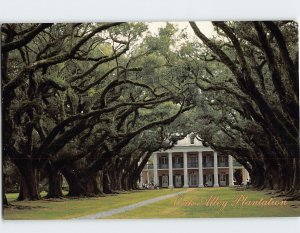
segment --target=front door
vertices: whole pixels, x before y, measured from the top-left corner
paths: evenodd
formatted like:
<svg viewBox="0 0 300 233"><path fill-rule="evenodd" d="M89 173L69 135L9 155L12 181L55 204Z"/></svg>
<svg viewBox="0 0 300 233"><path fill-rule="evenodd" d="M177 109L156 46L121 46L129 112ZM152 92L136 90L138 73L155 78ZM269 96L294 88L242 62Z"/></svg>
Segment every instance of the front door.
<svg viewBox="0 0 300 233"><path fill-rule="evenodd" d="M220 174L220 178L219 183L220 181L220 186L226 186L226 179L227 181L226 177L227 179L226 174Z"/></svg>
<svg viewBox="0 0 300 233"><path fill-rule="evenodd" d="M191 174L189 174L189 186L197 186L197 174L193 173Z"/></svg>
<svg viewBox="0 0 300 233"><path fill-rule="evenodd" d="M168 187L168 177L169 176L166 175L162 176L162 187Z"/></svg>
<svg viewBox="0 0 300 233"><path fill-rule="evenodd" d="M213 175L211 174L207 174L206 177L206 181L205 181L207 186L212 186L213 184Z"/></svg>
<svg viewBox="0 0 300 233"><path fill-rule="evenodd" d="M181 175L176 175L175 178L175 187L181 187L182 185Z"/></svg>

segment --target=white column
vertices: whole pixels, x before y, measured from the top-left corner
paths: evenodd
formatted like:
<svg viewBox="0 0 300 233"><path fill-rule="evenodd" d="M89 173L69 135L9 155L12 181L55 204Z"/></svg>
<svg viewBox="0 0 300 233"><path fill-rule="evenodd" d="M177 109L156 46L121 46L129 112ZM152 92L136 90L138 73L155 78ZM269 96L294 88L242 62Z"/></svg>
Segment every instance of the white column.
<svg viewBox="0 0 300 233"><path fill-rule="evenodd" d="M143 182L143 170L140 175L140 180L139 187L142 188Z"/></svg>
<svg viewBox="0 0 300 233"><path fill-rule="evenodd" d="M243 167L242 170L243 182L247 182L247 178L249 182L249 174L247 170Z"/></svg>
<svg viewBox="0 0 300 233"><path fill-rule="evenodd" d="M246 169L242 168L242 182L244 183L246 181L246 177L245 170Z"/></svg>
<svg viewBox="0 0 300 233"><path fill-rule="evenodd" d="M233 179L233 159L231 155L228 156L229 168L229 187L233 187L234 186Z"/></svg>
<svg viewBox="0 0 300 233"><path fill-rule="evenodd" d="M183 160L184 166L184 184L183 188L187 188L189 187L188 182L188 177L187 162L187 152L182 153L184 154Z"/></svg>
<svg viewBox="0 0 300 233"><path fill-rule="evenodd" d="M198 152L198 174L199 178L198 176L199 180L198 187L204 187L203 182L203 174L202 159L202 151L200 152Z"/></svg>
<svg viewBox="0 0 300 233"><path fill-rule="evenodd" d="M157 186L159 185L158 176L158 166L157 153L153 153L153 165L154 181L154 185L158 185Z"/></svg>
<svg viewBox="0 0 300 233"><path fill-rule="evenodd" d="M142 188L143 180L143 169L141 173L140 172L139 186L141 188ZM138 166L139 166L141 162L141 158L138 162Z"/></svg>
<svg viewBox="0 0 300 233"><path fill-rule="evenodd" d="M149 175L149 171L148 169L146 175L147 173L147 184L151 183L150 182Z"/></svg>
<svg viewBox="0 0 300 233"><path fill-rule="evenodd" d="M214 187L219 187L218 180L218 165L217 156L217 152L214 152Z"/></svg>
<svg viewBox="0 0 300 233"><path fill-rule="evenodd" d="M250 181L248 180L250 180L250 176L248 171L249 170L245 169L246 173L246 180Z"/></svg>
<svg viewBox="0 0 300 233"><path fill-rule="evenodd" d="M172 154L170 151L168 154L168 164L169 180L169 184L168 188L173 188L173 172L172 168L173 170L172 165Z"/></svg>

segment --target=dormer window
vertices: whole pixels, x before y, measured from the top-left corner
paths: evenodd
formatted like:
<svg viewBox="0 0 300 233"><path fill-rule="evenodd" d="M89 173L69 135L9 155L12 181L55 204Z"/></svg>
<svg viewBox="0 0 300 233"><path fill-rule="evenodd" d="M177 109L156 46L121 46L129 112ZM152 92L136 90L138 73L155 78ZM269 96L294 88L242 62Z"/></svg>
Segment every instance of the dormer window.
<svg viewBox="0 0 300 233"><path fill-rule="evenodd" d="M192 135L192 137L190 137L190 144L194 144L195 143L194 140L195 139Z"/></svg>

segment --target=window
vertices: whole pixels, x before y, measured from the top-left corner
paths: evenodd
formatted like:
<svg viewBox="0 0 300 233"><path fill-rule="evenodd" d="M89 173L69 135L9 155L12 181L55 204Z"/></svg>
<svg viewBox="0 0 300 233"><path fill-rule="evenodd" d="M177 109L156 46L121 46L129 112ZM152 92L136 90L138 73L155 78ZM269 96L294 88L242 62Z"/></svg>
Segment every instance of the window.
<svg viewBox="0 0 300 233"><path fill-rule="evenodd" d="M196 156L189 156L188 159L188 167L197 167L198 165L198 157Z"/></svg>
<svg viewBox="0 0 300 233"><path fill-rule="evenodd" d="M191 173L190 175L189 173L189 185L192 186L196 186L198 182L197 183L198 177L199 176L195 173Z"/></svg>
<svg viewBox="0 0 300 233"><path fill-rule="evenodd" d="M175 162L176 164L180 164L183 163L183 157L179 156L175 157Z"/></svg>
<svg viewBox="0 0 300 233"><path fill-rule="evenodd" d="M206 157L206 162L208 163L212 163L212 156L208 155Z"/></svg>
<svg viewBox="0 0 300 233"><path fill-rule="evenodd" d="M160 156L159 162L160 160L160 164L167 164L167 157L165 156L161 157Z"/></svg>
<svg viewBox="0 0 300 233"><path fill-rule="evenodd" d="M219 175L219 185L222 186L226 186L227 180L227 175L223 173Z"/></svg>
<svg viewBox="0 0 300 233"><path fill-rule="evenodd" d="M190 138L190 144L194 144L194 139L195 139L192 135Z"/></svg>
<svg viewBox="0 0 300 233"><path fill-rule="evenodd" d="M213 165L213 157L210 155L206 155L205 158L206 156L205 160L206 164L205 162L206 167L212 167Z"/></svg>
<svg viewBox="0 0 300 233"><path fill-rule="evenodd" d="M226 182L226 174L220 174L220 182Z"/></svg>
<svg viewBox="0 0 300 233"><path fill-rule="evenodd" d="M173 164L174 168L182 168L183 166L183 157L181 156L177 156L173 158L175 159L175 161L174 166Z"/></svg>
<svg viewBox="0 0 300 233"><path fill-rule="evenodd" d="M223 155L219 156L219 162L222 164L226 163L225 162L225 157L226 156Z"/></svg>

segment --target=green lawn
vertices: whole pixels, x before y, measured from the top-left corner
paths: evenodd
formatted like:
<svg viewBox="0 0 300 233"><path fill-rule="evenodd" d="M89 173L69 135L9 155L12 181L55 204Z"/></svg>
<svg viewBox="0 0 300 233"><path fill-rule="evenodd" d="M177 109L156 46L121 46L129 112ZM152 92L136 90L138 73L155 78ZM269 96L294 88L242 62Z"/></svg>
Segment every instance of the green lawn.
<svg viewBox="0 0 300 233"><path fill-rule="evenodd" d="M182 194L180 198L176 197L168 199L130 211L108 217L109 218L122 218L126 219L135 218L203 218L217 217L215 218L224 217L275 217L279 216L283 217L300 216L300 201L295 202L287 202L287 205L283 206L278 205L270 206L272 205L266 206L258 205L248 206L249 202L245 201L259 201L262 197L265 200L270 200L271 196L264 192L245 190L242 191L229 188L205 188L201 189L197 188L185 194ZM281 202L282 199L275 199ZM248 200L244 200L246 196ZM217 201L212 201L217 199Z"/></svg>
<svg viewBox="0 0 300 233"><path fill-rule="evenodd" d="M113 215L109 218L185 218L212 217L258 217L291 216L300 216L300 201L296 202L287 202L287 205L266 206L258 205L250 206L245 202L240 201L232 205L237 198L242 197L247 197L247 201L258 201L262 198L266 201L270 200L271 196L263 192L245 190L239 191L229 188L197 188L193 189L189 189L189 192L173 198L171 198L119 214ZM42 201L30 201L22 202L12 201L13 207L4 209L4 219L65 219L88 215L121 207L142 201L171 193L182 191L182 189L163 189L159 190L137 191L124 194L110 195L103 197L84 199L66 199L54 201L40 200ZM14 194L9 194L7 199L11 200L18 196ZM22 205L24 209L15 208ZM282 199L275 199L280 201Z"/></svg>
<svg viewBox="0 0 300 233"><path fill-rule="evenodd" d="M13 201L17 199L19 194L17 193L10 193L6 194L6 196L9 202ZM45 197L47 194L47 192L43 191L40 193L41 197ZM67 195L68 192L67 191L63 191L63 195Z"/></svg>
<svg viewBox="0 0 300 233"><path fill-rule="evenodd" d="M104 197L87 198L77 199L48 200L32 201L11 201L16 199L18 195L16 194L7 194L8 199L13 206L4 209L4 219L8 220L13 219L23 220L28 219L66 219L93 214L99 212L121 207L145 200L175 192L181 191L182 189L171 190L169 189L163 189L159 190L148 190L128 192L126 193L114 195L108 195ZM45 196L46 193L42 193L41 196Z"/></svg>

